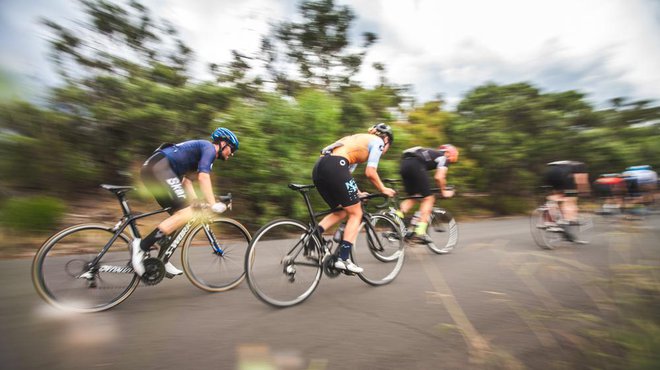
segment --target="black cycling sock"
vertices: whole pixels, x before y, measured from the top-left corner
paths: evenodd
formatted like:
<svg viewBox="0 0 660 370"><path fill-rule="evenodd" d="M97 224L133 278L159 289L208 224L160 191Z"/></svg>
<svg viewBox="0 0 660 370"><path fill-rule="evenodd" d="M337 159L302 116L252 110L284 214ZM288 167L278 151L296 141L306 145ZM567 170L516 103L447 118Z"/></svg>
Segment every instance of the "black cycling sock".
<svg viewBox="0 0 660 370"><path fill-rule="evenodd" d="M342 240L339 246L340 250L340 252L339 257L343 260L348 260L350 256L350 251L353 245L352 243L345 240Z"/></svg>
<svg viewBox="0 0 660 370"><path fill-rule="evenodd" d="M140 248L144 251L148 251L150 247L161 239L167 235L158 228L156 228L147 236L142 240L140 244Z"/></svg>

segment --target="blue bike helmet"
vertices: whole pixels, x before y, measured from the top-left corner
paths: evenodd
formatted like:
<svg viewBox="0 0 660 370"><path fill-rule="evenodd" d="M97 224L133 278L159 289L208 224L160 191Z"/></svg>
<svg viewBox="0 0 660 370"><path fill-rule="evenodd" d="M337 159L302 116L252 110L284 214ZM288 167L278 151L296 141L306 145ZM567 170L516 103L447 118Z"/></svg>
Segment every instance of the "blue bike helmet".
<svg viewBox="0 0 660 370"><path fill-rule="evenodd" d="M233 151L239 150L239 142L236 136L233 132L228 129L223 127L218 127L220 128L215 129L210 138L215 142L222 140L226 141L233 149Z"/></svg>

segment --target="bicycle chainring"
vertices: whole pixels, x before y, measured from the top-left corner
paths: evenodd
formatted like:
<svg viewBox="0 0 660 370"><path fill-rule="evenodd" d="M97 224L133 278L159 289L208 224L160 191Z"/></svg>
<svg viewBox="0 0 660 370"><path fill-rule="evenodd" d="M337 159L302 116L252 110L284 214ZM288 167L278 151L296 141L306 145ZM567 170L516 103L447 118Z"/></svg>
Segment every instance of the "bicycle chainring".
<svg viewBox="0 0 660 370"><path fill-rule="evenodd" d="M166 274L165 266L163 262L159 259L154 257L148 257L143 262L145 268L145 272L142 276L141 279L144 284L152 286L157 284L162 281Z"/></svg>
<svg viewBox="0 0 660 370"><path fill-rule="evenodd" d="M323 270L327 277L332 278L336 278L342 272L334 267L334 265L336 261L336 257L337 258L335 254L326 254L323 259L322 262Z"/></svg>

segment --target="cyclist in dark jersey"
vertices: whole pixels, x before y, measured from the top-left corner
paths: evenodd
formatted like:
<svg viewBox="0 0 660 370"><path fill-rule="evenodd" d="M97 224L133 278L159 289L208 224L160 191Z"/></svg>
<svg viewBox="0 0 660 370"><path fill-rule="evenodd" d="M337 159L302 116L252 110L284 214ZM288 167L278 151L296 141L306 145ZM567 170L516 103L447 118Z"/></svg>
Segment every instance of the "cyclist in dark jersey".
<svg viewBox="0 0 660 370"><path fill-rule="evenodd" d="M578 210L578 194L589 194L590 188L587 170L585 163L574 161L565 160L548 163L544 178L544 182L552 188L552 193L546 198L558 202L564 219L568 224L563 226L569 240L575 240L574 234L570 230L568 226L577 224Z"/></svg>
<svg viewBox="0 0 660 370"><path fill-rule="evenodd" d="M322 155L315 164L312 175L314 184L326 203L332 208L342 206L344 210L327 215L320 221L317 232L321 241L323 232L348 216L342 239L339 245L340 254L334 268L360 274L364 270L351 261L349 257L351 249L357 238L358 230L362 216L362 210L359 198L360 192L352 174L359 163L366 163L365 175L379 191L389 196L393 196L396 192L383 184L377 172L377 168L380 157L386 152L393 140L393 131L388 125L382 123L372 126L367 133L347 136L328 146L321 151Z"/></svg>
<svg viewBox="0 0 660 370"><path fill-rule="evenodd" d="M417 147L410 148L404 151L400 165L400 174L404 183L404 187L408 195L419 195L423 196L422 200L414 199L407 199L401 202L400 208L397 212L398 216L402 218L420 200L419 214L419 219L411 239L424 243L430 242L427 233L428 222L436 197L432 194L427 172L435 170L434 179L443 197L448 198L453 196L454 192L446 189L446 177L450 163L458 162L459 152L452 144L445 144L436 149Z"/></svg>
<svg viewBox="0 0 660 370"><path fill-rule="evenodd" d="M197 179L204 201L211 205L212 212L221 213L226 210L226 204L216 201L213 192L210 174L215 159L228 160L239 147L238 139L231 131L225 128L217 128L211 135L211 141L203 140L191 140L176 144L163 144L147 159L141 170L141 177L145 185L163 208L169 208L170 217L161 222L154 230L143 239L135 239L132 243L132 264L135 272L140 276L146 271L142 262L146 253L154 243L171 234L181 227L193 217L193 212L189 202L197 197L191 180ZM165 266L168 274L175 275L183 273L168 262Z"/></svg>

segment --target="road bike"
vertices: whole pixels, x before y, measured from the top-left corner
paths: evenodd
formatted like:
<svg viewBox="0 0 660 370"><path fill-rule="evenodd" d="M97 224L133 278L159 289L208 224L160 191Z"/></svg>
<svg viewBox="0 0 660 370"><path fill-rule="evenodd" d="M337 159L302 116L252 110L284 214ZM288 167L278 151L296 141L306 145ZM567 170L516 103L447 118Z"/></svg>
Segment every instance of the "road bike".
<svg viewBox="0 0 660 370"><path fill-rule="evenodd" d="M433 207L428 224L427 233L429 242L423 242L413 238L413 233L415 226L415 216L411 219L405 220L398 216L396 212L400 207L400 201L407 199L423 199L422 195L402 196L395 195L394 197L388 198L384 204L377 206L377 208L387 208L380 212L393 219L398 223L405 241L410 244L423 244L434 253L441 254L448 254L455 248L458 243L458 238L459 234L457 221L449 211L440 207ZM383 179L383 182L392 186L402 181L395 179ZM432 188L431 192L439 192L440 188ZM453 190L454 186L447 186L447 190Z"/></svg>
<svg viewBox="0 0 660 370"><path fill-rule="evenodd" d="M308 223L293 219L277 219L261 227L255 234L248 248L245 258L245 269L250 290L262 301L276 307L286 307L298 304L307 299L316 289L323 274L330 278L335 278L341 274L352 275L349 271L337 270L334 266L340 248L333 248L333 239L327 240L315 232L318 225L317 218L341 210L337 208L315 213L311 204L309 194L314 185L288 184L289 188L300 193L303 197L309 214ZM384 285L393 281L401 270L404 260L404 244L401 238L396 236L401 234L398 223L383 215L364 212L362 218L357 239L351 251L351 259L365 270L356 275L370 285ZM369 199L386 196L382 194L371 194L361 199L363 207Z"/></svg>
<svg viewBox="0 0 660 370"><path fill-rule="evenodd" d="M141 235L137 225L137 220L170 211L166 208L146 213L133 213L126 199L126 193L135 188L130 186L104 185L100 187L113 193L119 201L123 216L114 226L96 223L88 223L71 226L51 236L40 248L34 258L32 266L32 279L37 292L46 302L56 307L81 312L96 312L109 309L123 302L134 292L141 280L145 285L157 285L168 275L164 267L178 246L182 243L181 258L184 272L193 285L205 291L220 292L234 288L242 282L245 276L243 268L243 258L251 237L247 229L239 222L230 218L210 216L208 212L196 210L193 219L171 236L160 240L157 257L148 255L144 262L146 273L140 278L133 270L131 263L130 242ZM229 194L218 198L231 209L233 195Z"/></svg>
<svg viewBox="0 0 660 370"><path fill-rule="evenodd" d="M538 246L545 249L554 249L563 244L589 244L593 236L595 227L593 218L591 214L587 212L582 212L578 213L577 220L570 222L565 220L561 210L559 201L545 199L542 204L533 211L530 218L530 226L532 237ZM551 187L543 186L541 188L547 191Z"/></svg>

